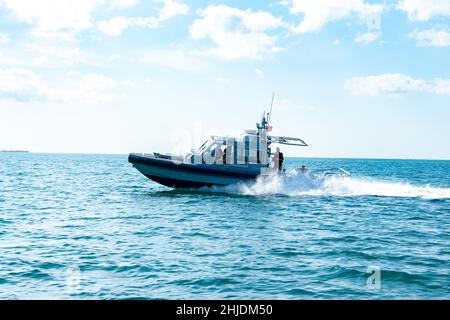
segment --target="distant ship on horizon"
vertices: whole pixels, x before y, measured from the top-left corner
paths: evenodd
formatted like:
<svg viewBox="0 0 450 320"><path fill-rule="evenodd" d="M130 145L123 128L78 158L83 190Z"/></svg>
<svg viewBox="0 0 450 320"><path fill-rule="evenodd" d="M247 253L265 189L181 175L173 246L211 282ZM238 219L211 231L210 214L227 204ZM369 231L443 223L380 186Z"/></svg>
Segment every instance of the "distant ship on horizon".
<svg viewBox="0 0 450 320"><path fill-rule="evenodd" d="M1 152L16 153L29 153L29 151L25 150L6 150L4 149L0 151Z"/></svg>

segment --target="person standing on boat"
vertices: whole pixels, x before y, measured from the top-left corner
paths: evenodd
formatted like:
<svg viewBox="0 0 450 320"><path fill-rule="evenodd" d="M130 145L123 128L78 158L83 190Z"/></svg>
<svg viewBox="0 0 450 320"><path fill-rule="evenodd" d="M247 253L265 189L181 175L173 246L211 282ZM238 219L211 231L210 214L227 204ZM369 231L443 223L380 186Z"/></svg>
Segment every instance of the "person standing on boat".
<svg viewBox="0 0 450 320"><path fill-rule="evenodd" d="M284 160L284 154L281 152L279 147L277 147L276 150L275 154L274 152L274 156L273 160L275 164L275 168L278 168L278 171L281 173Z"/></svg>
<svg viewBox="0 0 450 320"><path fill-rule="evenodd" d="M226 147L223 151L223 162L221 163L225 164L229 164L227 162L227 151L228 147Z"/></svg>
<svg viewBox="0 0 450 320"><path fill-rule="evenodd" d="M279 152L279 166L278 170L281 172L283 169L284 158L284 154L281 152Z"/></svg>
<svg viewBox="0 0 450 320"><path fill-rule="evenodd" d="M215 164L224 164L223 159L224 159L223 155L224 157L224 151L220 148L218 148L216 149Z"/></svg>

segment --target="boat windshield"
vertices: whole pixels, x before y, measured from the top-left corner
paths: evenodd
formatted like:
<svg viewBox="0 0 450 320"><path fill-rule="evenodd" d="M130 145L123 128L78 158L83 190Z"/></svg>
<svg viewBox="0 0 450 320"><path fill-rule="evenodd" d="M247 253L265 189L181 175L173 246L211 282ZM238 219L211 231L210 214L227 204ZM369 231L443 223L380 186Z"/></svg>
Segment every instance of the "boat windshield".
<svg viewBox="0 0 450 320"><path fill-rule="evenodd" d="M206 140L201 146L201 147L198 148L197 152L198 154L202 154L212 143L211 139Z"/></svg>

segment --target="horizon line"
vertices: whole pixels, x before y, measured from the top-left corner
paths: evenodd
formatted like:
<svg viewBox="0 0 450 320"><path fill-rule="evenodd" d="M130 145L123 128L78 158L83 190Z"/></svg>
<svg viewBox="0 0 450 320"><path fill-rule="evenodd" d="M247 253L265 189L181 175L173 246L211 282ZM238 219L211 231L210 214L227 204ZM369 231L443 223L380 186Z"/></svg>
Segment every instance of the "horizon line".
<svg viewBox="0 0 450 320"><path fill-rule="evenodd" d="M445 158L409 158L397 157L399 158L394 157L390 158L386 157L381 157L377 158L371 157L361 157L355 156L357 157L339 156L315 156L310 157L294 156L286 156L287 160L289 158L318 159L343 159L366 160L412 160L435 161L450 161L450 158L445 159ZM35 152L27 150L27 152L23 154L53 154L57 155L58 154L63 155L61 154L78 155L110 155L123 156L127 156L131 153L104 153L82 152ZM15 153L14 151L10 152L2 152L0 149L0 153ZM140 152L134 152L137 153L142 153ZM152 153L151 151L147 153Z"/></svg>

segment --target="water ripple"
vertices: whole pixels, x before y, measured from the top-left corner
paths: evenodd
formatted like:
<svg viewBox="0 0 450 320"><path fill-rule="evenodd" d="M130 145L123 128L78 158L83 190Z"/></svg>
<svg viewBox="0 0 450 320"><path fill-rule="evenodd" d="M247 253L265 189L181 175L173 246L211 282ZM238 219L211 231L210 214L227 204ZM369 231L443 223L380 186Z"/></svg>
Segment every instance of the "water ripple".
<svg viewBox="0 0 450 320"><path fill-rule="evenodd" d="M179 298L218 299L222 298L251 299L356 299L450 298L449 287L450 234L449 161L317 159L287 159L286 165L294 167L304 164L313 168L342 166L354 173L355 180L327 180L318 186L294 176L285 181L259 182L255 185L195 190L171 190L147 180L129 165L125 156L22 154L0 154L0 299L74 298L79 299L158 299ZM381 269L381 290L372 290L367 287L368 266Z"/></svg>

